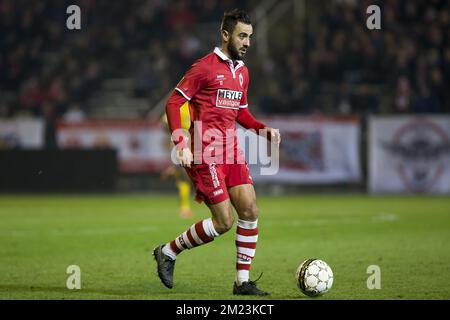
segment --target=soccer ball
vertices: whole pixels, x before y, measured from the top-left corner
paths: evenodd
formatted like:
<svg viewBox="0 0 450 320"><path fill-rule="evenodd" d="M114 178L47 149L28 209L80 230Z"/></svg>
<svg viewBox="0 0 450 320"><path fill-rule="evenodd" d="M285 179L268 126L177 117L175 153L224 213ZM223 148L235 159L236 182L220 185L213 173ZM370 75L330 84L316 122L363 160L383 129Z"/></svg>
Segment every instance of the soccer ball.
<svg viewBox="0 0 450 320"><path fill-rule="evenodd" d="M314 297L322 295L329 291L332 286L333 282L333 273L331 269L326 262L319 259L308 259L301 263L296 272L296 279L297 285L301 292L309 296Z"/></svg>

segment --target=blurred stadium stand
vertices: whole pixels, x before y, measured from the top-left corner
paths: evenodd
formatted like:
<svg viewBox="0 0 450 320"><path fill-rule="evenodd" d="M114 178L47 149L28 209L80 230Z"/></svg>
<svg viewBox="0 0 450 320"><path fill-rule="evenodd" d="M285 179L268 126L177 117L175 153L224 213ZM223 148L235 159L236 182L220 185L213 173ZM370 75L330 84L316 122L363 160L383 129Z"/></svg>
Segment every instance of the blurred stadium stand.
<svg viewBox="0 0 450 320"><path fill-rule="evenodd" d="M255 40L247 58L251 78L249 96L253 112L260 115L287 114L360 115L364 121L369 114L389 114L450 113L450 2L445 0L387 1L324 0L312 1L301 0L265 1L204 0L180 1L146 0L122 1L91 0L77 1L48 0L44 1L15 0L0 0L0 118L37 117L46 120L46 146L55 147L54 124L58 119L107 118L158 118L162 114L165 98L194 60L211 51L219 42L219 22L224 11L236 7L246 9L251 15L255 28ZM77 32L65 29L66 9L69 4L79 4L82 14L82 29ZM369 30L365 27L367 17L366 8L372 4L380 5L382 14L382 30Z"/></svg>

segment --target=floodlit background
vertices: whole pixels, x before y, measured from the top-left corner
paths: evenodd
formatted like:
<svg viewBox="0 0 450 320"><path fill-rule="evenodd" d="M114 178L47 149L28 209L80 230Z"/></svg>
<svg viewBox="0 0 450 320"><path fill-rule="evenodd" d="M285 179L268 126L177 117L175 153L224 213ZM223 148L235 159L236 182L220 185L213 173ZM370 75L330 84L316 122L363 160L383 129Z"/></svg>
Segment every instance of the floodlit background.
<svg viewBox="0 0 450 320"><path fill-rule="evenodd" d="M281 130L280 167L275 175L260 175L262 164L251 165L260 211L260 237L252 275L265 272L260 285L276 299L304 299L295 286L294 274L298 265L307 258L318 257L328 262L336 274L333 288L323 299L449 299L450 266L450 255L446 247L450 237L450 21L450 3L444 0L418 1L287 0L241 1L102 1L25 1L0 0L0 299L230 299L234 273L234 230L208 245L183 254L177 261L174 290L165 290L155 275L156 267L149 253L154 246L172 239L191 224L210 215L205 206L192 203L193 218L180 219L175 181L160 176L170 165L169 137L161 119L168 95L192 63L220 45L219 29L223 11L238 7L248 10L254 26L254 37L245 61L250 71L249 108L256 117ZM79 265L81 272L81 290L69 290L66 286L69 265ZM66 23L71 14L65 12L72 3L80 6L81 30L68 30ZM381 266L381 289L367 289L368 266ZM377 14L366 10L371 4L380 7L380 29L369 29ZM247 155L252 151L243 136L240 141Z"/></svg>

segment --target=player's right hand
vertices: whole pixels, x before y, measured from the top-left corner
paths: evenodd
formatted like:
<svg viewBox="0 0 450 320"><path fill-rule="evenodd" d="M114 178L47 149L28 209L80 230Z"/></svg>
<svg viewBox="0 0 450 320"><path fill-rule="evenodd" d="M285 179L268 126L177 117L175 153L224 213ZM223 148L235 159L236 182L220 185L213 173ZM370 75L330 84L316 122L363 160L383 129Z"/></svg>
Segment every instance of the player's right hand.
<svg viewBox="0 0 450 320"><path fill-rule="evenodd" d="M181 166L189 168L191 167L191 163L193 162L193 155L190 149L188 148L184 148L176 151L176 158L180 164Z"/></svg>

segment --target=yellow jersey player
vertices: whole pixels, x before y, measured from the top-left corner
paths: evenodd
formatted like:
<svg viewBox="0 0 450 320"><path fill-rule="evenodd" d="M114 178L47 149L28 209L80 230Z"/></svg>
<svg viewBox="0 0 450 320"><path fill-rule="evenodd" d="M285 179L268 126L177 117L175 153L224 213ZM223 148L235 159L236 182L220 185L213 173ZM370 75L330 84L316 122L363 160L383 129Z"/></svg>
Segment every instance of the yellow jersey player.
<svg viewBox="0 0 450 320"><path fill-rule="evenodd" d="M179 213L180 217L185 218L189 218L195 216L191 208L190 201L191 187L190 182L185 170L181 167L172 164L162 172L161 177L164 181L165 180L170 177L174 178L176 182L176 186L178 190L179 204L180 209ZM181 124L183 129L189 130L191 123L190 117L189 106L187 101L183 105L180 110L180 116ZM167 117L165 112L161 119L168 131L168 122ZM169 138L167 145L169 152L172 150L173 144Z"/></svg>

